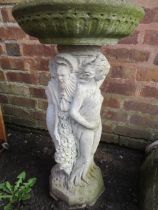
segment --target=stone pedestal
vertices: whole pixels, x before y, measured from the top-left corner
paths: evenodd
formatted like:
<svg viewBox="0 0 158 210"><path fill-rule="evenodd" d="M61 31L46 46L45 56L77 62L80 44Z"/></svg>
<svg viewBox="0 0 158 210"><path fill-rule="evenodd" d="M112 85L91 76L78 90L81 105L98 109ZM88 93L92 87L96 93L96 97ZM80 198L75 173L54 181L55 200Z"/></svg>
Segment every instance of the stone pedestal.
<svg viewBox="0 0 158 210"><path fill-rule="evenodd" d="M83 208L87 206L93 206L96 202L97 200L104 191L104 184L102 176L101 170L95 165L90 166L86 176L88 180L84 181L83 180L78 184L73 186L69 185L69 176L63 171L60 170L60 166L59 168L57 164L52 170L51 172L50 181L50 195L56 200L60 199L66 202L72 208Z"/></svg>
<svg viewBox="0 0 158 210"><path fill-rule="evenodd" d="M103 100L103 96L101 95L100 88L109 71L110 66L106 58L100 51L100 47L84 46L70 46L65 47L59 46L59 53L55 58L50 61L50 69L52 78L48 85L46 91L48 99L47 124L48 129L56 148L55 158L57 165L52 170L50 178L50 192L51 196L57 199L59 198L65 201L72 207L84 207L93 205L104 190L104 185L101 172L94 162L94 156L100 140L102 129L100 111Z"/></svg>

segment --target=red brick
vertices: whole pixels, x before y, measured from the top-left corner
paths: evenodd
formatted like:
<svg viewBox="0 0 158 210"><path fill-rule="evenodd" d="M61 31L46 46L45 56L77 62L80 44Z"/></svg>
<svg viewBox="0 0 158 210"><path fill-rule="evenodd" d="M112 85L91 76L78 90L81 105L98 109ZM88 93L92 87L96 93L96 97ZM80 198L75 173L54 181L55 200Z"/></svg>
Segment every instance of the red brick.
<svg viewBox="0 0 158 210"><path fill-rule="evenodd" d="M103 103L103 107L119 108L120 108L120 100L117 99L117 98L110 96L111 97L105 96Z"/></svg>
<svg viewBox="0 0 158 210"><path fill-rule="evenodd" d="M3 103L8 103L8 99L6 95L0 95L0 104Z"/></svg>
<svg viewBox="0 0 158 210"><path fill-rule="evenodd" d="M3 7L1 10L2 17L4 22L16 22L13 16L12 15L12 7Z"/></svg>
<svg viewBox="0 0 158 210"><path fill-rule="evenodd" d="M141 50L137 50L134 49L130 50L129 51L129 61L136 62L143 62L148 61L150 54L150 52Z"/></svg>
<svg viewBox="0 0 158 210"><path fill-rule="evenodd" d="M110 77L115 78L130 79L135 79L136 68L135 66L127 65L123 65L122 63L122 65L115 63L117 64L113 64L110 72Z"/></svg>
<svg viewBox="0 0 158 210"><path fill-rule="evenodd" d="M137 71L136 79L139 81L143 81L154 82L158 82L158 72L157 68L139 68Z"/></svg>
<svg viewBox="0 0 158 210"><path fill-rule="evenodd" d="M157 65L158 65L158 54L157 54L154 60L154 64Z"/></svg>
<svg viewBox="0 0 158 210"><path fill-rule="evenodd" d="M29 44L24 44L23 46L22 44L23 50L23 54L26 56L46 56L50 57L54 55L54 51L53 47L48 46L40 44L33 45Z"/></svg>
<svg viewBox="0 0 158 210"><path fill-rule="evenodd" d="M47 120L41 121L37 120L37 126L38 128L44 130L42 129L47 130L46 121Z"/></svg>
<svg viewBox="0 0 158 210"><path fill-rule="evenodd" d="M27 73L12 72L8 72L6 73L7 79L7 80L13 82L17 82L31 84L37 84L37 80L36 75Z"/></svg>
<svg viewBox="0 0 158 210"><path fill-rule="evenodd" d="M2 44L0 42L0 55L4 55L5 53L5 51Z"/></svg>
<svg viewBox="0 0 158 210"><path fill-rule="evenodd" d="M38 111L34 111L36 112L32 112L33 117L35 120L42 121L46 121L46 114L44 112Z"/></svg>
<svg viewBox="0 0 158 210"><path fill-rule="evenodd" d="M137 44L138 42L138 38L139 32L137 31L135 31L130 37L124 38L119 41L118 44Z"/></svg>
<svg viewBox="0 0 158 210"><path fill-rule="evenodd" d="M32 70L30 71L35 70L44 71L48 71L49 61L49 59L47 58L43 58L39 57L37 58L33 57L35 58L25 58L24 61L25 69L28 70Z"/></svg>
<svg viewBox="0 0 158 210"><path fill-rule="evenodd" d="M118 144L119 140L119 139L118 135L111 134L107 133L102 133L101 141L102 140L104 142L109 143Z"/></svg>
<svg viewBox="0 0 158 210"><path fill-rule="evenodd" d="M103 130L103 132L109 133L113 133L113 131L114 123L111 121L105 119L103 115L104 111L103 109L103 113L101 115Z"/></svg>
<svg viewBox="0 0 158 210"><path fill-rule="evenodd" d="M147 140L134 138L124 136L120 136L119 139L119 145L122 146L123 146L134 149L141 150L144 152L145 149L148 143Z"/></svg>
<svg viewBox="0 0 158 210"><path fill-rule="evenodd" d="M0 55L4 54L3 53L3 49L1 43L0 45Z"/></svg>
<svg viewBox="0 0 158 210"><path fill-rule="evenodd" d="M143 50L130 49L122 48L116 48L104 47L102 50L106 55L109 59L113 58L117 60L121 60L131 62L143 62L148 61L150 54L150 52Z"/></svg>
<svg viewBox="0 0 158 210"><path fill-rule="evenodd" d="M158 22L158 8L154 8L150 9L145 8L145 16L143 20L143 23L147 23Z"/></svg>
<svg viewBox="0 0 158 210"><path fill-rule="evenodd" d="M158 105L154 105L138 101L126 101L124 104L125 111L126 110L130 110L139 112L146 113L153 115L157 115L158 113Z"/></svg>
<svg viewBox="0 0 158 210"><path fill-rule="evenodd" d="M119 122L126 122L127 120L127 113L122 112L120 111L121 112L116 112L109 110L104 110L103 114L103 118L106 120L109 120Z"/></svg>
<svg viewBox="0 0 158 210"><path fill-rule="evenodd" d="M124 95L131 96L129 95L134 95L136 90L136 88L135 84L129 82L125 83L117 83L113 81L114 82L110 81L112 82L109 82L105 90L106 92L111 93Z"/></svg>
<svg viewBox="0 0 158 210"><path fill-rule="evenodd" d="M30 88L30 94L32 97L39 98L44 99L42 98L46 99L45 89L43 88Z"/></svg>
<svg viewBox="0 0 158 210"><path fill-rule="evenodd" d="M49 67L48 69L49 63L49 59L47 59L41 58L39 61L39 70L42 71L48 71Z"/></svg>
<svg viewBox="0 0 158 210"><path fill-rule="evenodd" d="M28 98L26 98L19 97L13 96L15 97L9 96L9 103L13 105L21 106L29 108L35 108L36 104L36 101L32 99Z"/></svg>
<svg viewBox="0 0 158 210"><path fill-rule="evenodd" d="M152 120L150 115L148 116L142 115L144 116L134 115L132 117L131 115L130 123L132 124L146 128L147 128L157 129L158 127L158 121L155 121L153 118Z"/></svg>
<svg viewBox="0 0 158 210"><path fill-rule="evenodd" d="M154 8L158 6L158 4L157 0L149 0L151 1L147 0L133 0L132 2L137 4L143 7L148 8Z"/></svg>
<svg viewBox="0 0 158 210"><path fill-rule="evenodd" d="M39 72L37 75L37 79L39 84L42 85L46 86L47 85L49 80L51 79L50 74L51 73L44 73L46 74Z"/></svg>
<svg viewBox="0 0 158 210"><path fill-rule="evenodd" d="M5 77L3 71L0 70L0 81L5 81Z"/></svg>
<svg viewBox="0 0 158 210"><path fill-rule="evenodd" d="M19 108L9 105L4 105L3 108L5 116L6 114L9 115L18 117L18 119L21 119L30 120L34 117L31 115L31 111L29 110L23 109L25 108L17 107Z"/></svg>
<svg viewBox="0 0 158 210"><path fill-rule="evenodd" d="M47 110L48 104L49 103L45 100L38 100L38 106L37 104L38 108L38 109L45 110Z"/></svg>
<svg viewBox="0 0 158 210"><path fill-rule="evenodd" d="M0 32L1 36L0 39L5 41L8 40L20 40L26 38L26 34L25 33L21 28L17 27L12 27L10 26L6 27L0 26Z"/></svg>
<svg viewBox="0 0 158 210"><path fill-rule="evenodd" d="M113 133L113 125L112 124L108 124L106 120L107 119L102 119L102 124L103 132L109 133Z"/></svg>
<svg viewBox="0 0 158 210"><path fill-rule="evenodd" d="M1 24L3 21L1 12L1 8L0 10L0 20Z"/></svg>
<svg viewBox="0 0 158 210"><path fill-rule="evenodd" d="M23 59L14 57L0 57L0 65L2 69L6 69L13 70L11 69L16 70L24 70L24 63Z"/></svg>
<svg viewBox="0 0 158 210"><path fill-rule="evenodd" d="M125 126L116 126L114 130L114 133L119 135L126 136L134 138L138 138L149 139L151 138L151 132L150 132L146 130L141 130L137 128L133 128Z"/></svg>
<svg viewBox="0 0 158 210"><path fill-rule="evenodd" d="M154 87L146 86L142 89L141 94L141 96L147 97L151 98L150 97L158 99L158 88Z"/></svg>
<svg viewBox="0 0 158 210"><path fill-rule="evenodd" d="M10 123L12 125L17 125L24 126L28 128L28 127L33 128L37 128L36 124L37 126L36 120L29 118L31 119L24 119L24 118L20 116L21 117L17 116L12 116L4 115L5 119L5 122Z"/></svg>
<svg viewBox="0 0 158 210"><path fill-rule="evenodd" d="M144 39L144 44L154 45L158 45L158 31L151 30L147 30L149 31L146 31Z"/></svg>
<svg viewBox="0 0 158 210"><path fill-rule="evenodd" d="M19 45L16 43L6 43L6 50L8 55L11 56L20 56L21 55Z"/></svg>
<svg viewBox="0 0 158 210"><path fill-rule="evenodd" d="M17 92L19 96L23 96L26 97L30 96L29 88L28 86L24 86L22 83L21 85L14 83L15 84L5 83L1 83L0 86L0 93L4 94L4 93L8 94L17 95Z"/></svg>

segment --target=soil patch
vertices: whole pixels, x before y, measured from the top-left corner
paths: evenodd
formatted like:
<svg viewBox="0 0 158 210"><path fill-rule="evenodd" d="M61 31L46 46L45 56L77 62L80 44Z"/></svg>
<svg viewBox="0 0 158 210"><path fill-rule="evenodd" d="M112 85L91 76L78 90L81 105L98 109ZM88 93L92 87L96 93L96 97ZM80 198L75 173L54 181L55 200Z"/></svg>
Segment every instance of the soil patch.
<svg viewBox="0 0 158 210"><path fill-rule="evenodd" d="M69 209L65 203L53 200L49 195L49 176L51 168L55 163L53 157L54 153L54 149L52 145L51 139L47 132L43 131L27 130L15 129L11 128L7 130L9 135L8 140L11 149L0 154L0 183L7 180L11 181L15 181L17 175L24 171L26 171L28 177L37 177L37 182L33 190L31 200L25 203L19 210L65 210ZM103 174L106 189L104 193L93 207L85 208L85 210L138 210L138 194L139 172L140 166L143 160L144 154L141 152L114 145L106 144L101 143L95 156L95 160L97 164L101 169Z"/></svg>

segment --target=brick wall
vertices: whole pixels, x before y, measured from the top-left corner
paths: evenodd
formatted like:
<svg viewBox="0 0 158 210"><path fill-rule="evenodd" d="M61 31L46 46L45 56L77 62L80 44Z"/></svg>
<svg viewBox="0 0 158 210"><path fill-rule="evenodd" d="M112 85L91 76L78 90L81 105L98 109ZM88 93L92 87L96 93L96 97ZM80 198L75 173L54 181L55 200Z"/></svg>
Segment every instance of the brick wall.
<svg viewBox="0 0 158 210"><path fill-rule="evenodd" d="M118 45L112 46L103 46L102 51L107 57L111 64L111 71L101 90L105 98L102 110L103 130L103 140L107 142L112 142L134 148L142 149L149 142L158 139L158 4L157 0L137 0L138 3L145 8L146 14L144 21L139 25L133 35L120 41ZM0 103L2 103L5 116L5 121L8 123L38 128L46 129L45 118L47 103L44 89L50 77L48 70L48 61L51 56L55 56L57 52L55 46L43 45L37 40L25 34L18 26L11 14L12 5L7 5L1 4L0 9Z"/></svg>

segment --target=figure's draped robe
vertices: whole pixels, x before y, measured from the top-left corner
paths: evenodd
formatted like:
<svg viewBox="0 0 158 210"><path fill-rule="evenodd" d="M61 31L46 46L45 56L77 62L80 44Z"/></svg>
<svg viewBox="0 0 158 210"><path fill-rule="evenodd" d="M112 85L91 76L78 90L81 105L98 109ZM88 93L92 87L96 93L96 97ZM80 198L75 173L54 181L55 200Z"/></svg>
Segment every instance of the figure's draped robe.
<svg viewBox="0 0 158 210"><path fill-rule="evenodd" d="M72 77L67 86L64 90L60 91L58 90L58 86L54 78L49 82L46 92L47 90L47 94L51 95L51 97L53 104L54 108L52 108L51 113L52 111L51 116L54 118L49 120L54 121L51 128L50 128L53 132L53 138L56 149L55 157L55 161L59 164L61 170L62 169L63 170L69 175L76 160L77 153L76 146L76 142L73 135L72 126L69 113L74 94L76 90L76 81L75 77ZM48 104L48 108L49 110L49 106ZM50 116L47 117L50 118Z"/></svg>
<svg viewBox="0 0 158 210"><path fill-rule="evenodd" d="M89 86L88 84L84 85L79 83L77 86L77 88L75 98L76 100L80 101L80 108L79 112L82 117L88 122L90 123L93 122L99 122L98 125L99 126L95 129L87 129L87 128L72 120L73 121L72 124L73 132L76 140L77 140L76 144L78 148L78 151L80 151L80 142L81 138L85 137L85 142L86 140L86 133L88 132L92 132L93 134L92 145L92 153L94 156L94 152L95 153L99 143L101 137L102 127L100 112L103 100L103 95L102 97L101 92L96 82L94 86Z"/></svg>

